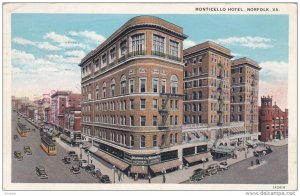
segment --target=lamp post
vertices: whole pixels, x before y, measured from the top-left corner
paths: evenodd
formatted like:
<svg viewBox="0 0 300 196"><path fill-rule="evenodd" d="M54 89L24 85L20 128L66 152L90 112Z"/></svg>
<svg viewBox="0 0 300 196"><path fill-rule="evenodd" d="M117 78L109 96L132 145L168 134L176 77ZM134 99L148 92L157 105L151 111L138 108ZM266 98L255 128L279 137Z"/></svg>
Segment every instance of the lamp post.
<svg viewBox="0 0 300 196"><path fill-rule="evenodd" d="M113 183L115 183L115 166L114 164L112 168L113 172Z"/></svg>
<svg viewBox="0 0 300 196"><path fill-rule="evenodd" d="M82 159L82 149L83 145L81 144L79 145L80 149L80 159Z"/></svg>
<svg viewBox="0 0 300 196"><path fill-rule="evenodd" d="M88 150L87 156L88 160L88 164L90 164L89 161L90 152Z"/></svg>
<svg viewBox="0 0 300 196"><path fill-rule="evenodd" d="M201 159L203 163L203 169L204 171L204 166L206 159L204 157Z"/></svg>

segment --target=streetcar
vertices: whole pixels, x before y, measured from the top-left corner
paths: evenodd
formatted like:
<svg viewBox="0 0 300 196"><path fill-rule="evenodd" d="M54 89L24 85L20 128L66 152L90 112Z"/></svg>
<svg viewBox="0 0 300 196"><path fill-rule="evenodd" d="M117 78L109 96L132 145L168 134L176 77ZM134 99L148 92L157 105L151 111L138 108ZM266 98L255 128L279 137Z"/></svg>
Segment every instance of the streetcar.
<svg viewBox="0 0 300 196"><path fill-rule="evenodd" d="M43 150L44 151L50 156L52 156L56 155L56 147L52 140L48 137L44 135L41 138L41 142L40 146Z"/></svg>
<svg viewBox="0 0 300 196"><path fill-rule="evenodd" d="M16 129L20 136L23 137L27 137L28 136L28 132L30 129L26 127L26 125L19 122L18 124L17 122L17 129Z"/></svg>

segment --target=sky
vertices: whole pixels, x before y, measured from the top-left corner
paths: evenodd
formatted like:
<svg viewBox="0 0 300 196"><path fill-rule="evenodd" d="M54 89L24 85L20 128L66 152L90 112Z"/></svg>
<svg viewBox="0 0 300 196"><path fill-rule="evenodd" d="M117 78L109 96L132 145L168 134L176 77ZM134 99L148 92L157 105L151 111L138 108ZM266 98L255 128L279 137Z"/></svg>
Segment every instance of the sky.
<svg viewBox="0 0 300 196"><path fill-rule="evenodd" d="M82 58L90 51L94 49L99 45L121 26L133 17L138 15L114 14L12 14L12 94L17 97L26 96L32 98L39 97L44 93L48 93L52 90L71 90L75 92L80 92L81 73L78 65ZM252 59L258 63L263 68L260 72L259 93L259 97L268 95L273 96L273 102L283 109L288 107L287 97L288 81L287 83L289 62L288 59L288 15L190 15L179 15L169 14L167 15L154 15L179 26L183 28L183 33L189 37L184 42L184 48L186 48L210 40L230 49L235 59L245 57Z"/></svg>

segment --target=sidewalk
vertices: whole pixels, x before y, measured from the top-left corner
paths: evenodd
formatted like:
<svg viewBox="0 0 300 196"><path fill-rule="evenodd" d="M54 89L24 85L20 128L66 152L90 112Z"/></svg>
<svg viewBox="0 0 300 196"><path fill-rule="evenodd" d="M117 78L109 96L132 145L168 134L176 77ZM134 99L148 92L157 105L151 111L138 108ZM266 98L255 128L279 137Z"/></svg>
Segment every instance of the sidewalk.
<svg viewBox="0 0 300 196"><path fill-rule="evenodd" d="M176 171L169 173L166 174L166 183L172 183L176 184L189 180L190 176L192 176L194 170L201 168L202 168L206 169L208 165L220 162L224 160L212 160L214 161L205 162L203 166L203 164L199 164L194 166L190 166L189 168L185 169L180 169ZM109 176L111 181L114 182L112 166L108 163L93 155L92 156L92 164L94 164L96 168L100 169L102 173ZM236 153L238 158L234 159L231 158L227 160L228 165L231 165L246 159L247 158L253 157L253 149L249 149L247 154L246 155L248 156L244 156L246 151L237 151ZM145 183L149 183L148 179L139 179L136 181L130 177L129 178L126 174L122 175L122 178L121 182L118 181L118 176L116 172L115 175L115 183ZM72 147L62 141L61 141L59 137L56 141L57 143L58 144L64 148L69 151L71 150L75 151L79 156L80 154L80 148L78 147ZM161 184L163 181L163 175L158 175L158 176L151 178L151 183L157 183ZM82 152L82 158L88 161L87 157L87 153L85 153L83 149Z"/></svg>
<svg viewBox="0 0 300 196"><path fill-rule="evenodd" d="M274 140L270 142L265 142L265 144L267 144L271 146L283 146L288 144L288 138L280 140Z"/></svg>

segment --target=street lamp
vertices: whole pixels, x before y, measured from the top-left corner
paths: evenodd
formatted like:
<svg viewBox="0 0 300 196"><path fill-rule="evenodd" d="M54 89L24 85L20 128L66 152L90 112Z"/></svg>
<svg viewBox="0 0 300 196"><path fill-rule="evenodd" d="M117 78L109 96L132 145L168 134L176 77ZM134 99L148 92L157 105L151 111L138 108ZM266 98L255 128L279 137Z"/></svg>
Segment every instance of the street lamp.
<svg viewBox="0 0 300 196"><path fill-rule="evenodd" d="M114 164L112 168L113 172L113 183L115 183L115 166Z"/></svg>
<svg viewBox="0 0 300 196"><path fill-rule="evenodd" d="M203 156L202 160L203 164L203 171L204 169L204 165L206 160Z"/></svg>
<svg viewBox="0 0 300 196"><path fill-rule="evenodd" d="M90 164L89 161L90 152L88 150L87 156L88 160L88 164Z"/></svg>
<svg viewBox="0 0 300 196"><path fill-rule="evenodd" d="M80 159L82 159L82 149L83 145L81 144L79 145L80 149Z"/></svg>

